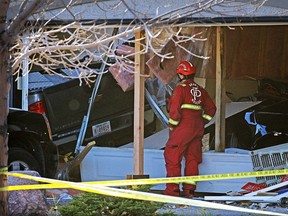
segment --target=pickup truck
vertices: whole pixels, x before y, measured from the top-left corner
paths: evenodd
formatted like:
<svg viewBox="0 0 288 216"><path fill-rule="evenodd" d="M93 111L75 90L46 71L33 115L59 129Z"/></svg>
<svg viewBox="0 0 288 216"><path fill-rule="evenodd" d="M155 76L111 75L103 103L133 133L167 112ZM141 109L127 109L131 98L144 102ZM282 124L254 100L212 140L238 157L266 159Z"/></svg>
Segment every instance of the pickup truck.
<svg viewBox="0 0 288 216"><path fill-rule="evenodd" d="M64 155L74 152L83 119L87 112L91 95L93 89L94 83L87 84L83 81L81 86L78 78L73 79L69 78L62 78L57 75L52 76L38 71L29 73L29 110L35 112L40 113L46 116L51 127L52 137L54 143L58 146L59 154ZM132 90L124 92L118 84L110 72L103 74L94 104L91 110L90 117L82 146L92 141L96 141L96 146L117 147L133 141L134 91ZM145 103L145 135L148 136L155 130L155 121L154 114L148 103ZM64 69L58 69L57 73L69 73ZM43 78L48 79L50 84L43 84ZM77 74L77 69L68 71ZM99 69L101 65L96 65L95 70Z"/></svg>
<svg viewBox="0 0 288 216"><path fill-rule="evenodd" d="M49 124L47 119L43 115L36 113L24 110L13 108L9 108L9 112L7 120L8 124L8 132L9 136L8 143L9 150L8 151L8 171L15 171L31 169L36 171L42 176L54 178L56 173L58 164L58 153L57 146L53 143L52 136Z"/></svg>

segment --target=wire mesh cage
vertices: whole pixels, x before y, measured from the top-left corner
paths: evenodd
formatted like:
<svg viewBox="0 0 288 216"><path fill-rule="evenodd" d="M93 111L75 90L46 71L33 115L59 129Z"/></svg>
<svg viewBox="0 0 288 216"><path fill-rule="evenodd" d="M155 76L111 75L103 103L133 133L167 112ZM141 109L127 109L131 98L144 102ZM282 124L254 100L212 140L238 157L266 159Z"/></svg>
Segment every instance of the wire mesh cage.
<svg viewBox="0 0 288 216"><path fill-rule="evenodd" d="M250 155L252 160L253 168L254 171L275 170L283 169L287 169L288 167L288 143L284 144L283 144L271 147L261 149L252 151L251 150ZM284 176L280 175L276 176L258 177L256 177L256 182L260 184L263 184L267 186L271 186L280 183Z"/></svg>

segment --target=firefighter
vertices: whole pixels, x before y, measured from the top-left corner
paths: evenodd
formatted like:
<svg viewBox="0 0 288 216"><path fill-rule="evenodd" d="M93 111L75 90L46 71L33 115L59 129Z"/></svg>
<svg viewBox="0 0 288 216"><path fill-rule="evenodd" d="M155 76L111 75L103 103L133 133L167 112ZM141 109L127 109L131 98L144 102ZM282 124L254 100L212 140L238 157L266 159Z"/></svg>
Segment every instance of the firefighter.
<svg viewBox="0 0 288 216"><path fill-rule="evenodd" d="M164 152L167 177L181 177L181 163L183 156L185 159L184 176L194 176L199 174L198 166L202 161L202 139L204 132L204 125L210 121L215 114L216 110L216 107L213 101L208 94L206 90L194 82L194 77L197 69L188 61L184 61L179 64L176 72L180 81L178 85L174 89L170 97L167 102L167 105L169 109L169 121L168 125L169 129L169 137ZM180 196L179 184L173 183L167 183L164 193L165 195ZM182 185L183 190L182 195L186 197L192 198L197 185L184 183Z"/></svg>

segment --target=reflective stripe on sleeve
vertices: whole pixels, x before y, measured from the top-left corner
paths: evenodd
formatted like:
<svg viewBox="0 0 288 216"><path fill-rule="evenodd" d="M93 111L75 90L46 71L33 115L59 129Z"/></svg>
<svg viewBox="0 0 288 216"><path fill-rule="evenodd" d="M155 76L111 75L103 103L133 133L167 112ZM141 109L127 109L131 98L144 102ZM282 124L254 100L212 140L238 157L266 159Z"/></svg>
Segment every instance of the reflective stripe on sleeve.
<svg viewBox="0 0 288 216"><path fill-rule="evenodd" d="M207 120L209 121L213 118L211 116L207 114L203 114L202 117Z"/></svg>
<svg viewBox="0 0 288 216"><path fill-rule="evenodd" d="M202 107L198 105L190 104L182 104L181 107L182 110L184 108L185 109L200 110L202 109Z"/></svg>
<svg viewBox="0 0 288 216"><path fill-rule="evenodd" d="M172 125L177 126L179 123L179 121L176 121L170 118L169 117L169 121L168 122Z"/></svg>

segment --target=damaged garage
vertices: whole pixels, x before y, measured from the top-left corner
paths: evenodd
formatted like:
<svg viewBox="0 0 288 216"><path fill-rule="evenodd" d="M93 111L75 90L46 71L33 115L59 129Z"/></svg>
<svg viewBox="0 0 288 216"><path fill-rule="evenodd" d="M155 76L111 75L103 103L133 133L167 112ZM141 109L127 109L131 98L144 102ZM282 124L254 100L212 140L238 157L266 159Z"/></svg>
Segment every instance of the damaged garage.
<svg viewBox="0 0 288 216"><path fill-rule="evenodd" d="M223 93L223 101L229 110L226 117L226 126L225 147L234 147L249 150L257 149L284 143L288 141L286 123L288 119L286 110L287 104L287 64L285 60L288 50L285 42L287 37L283 32L287 31L286 25L268 26L243 26L225 27L199 27L185 28L182 32L185 34L196 35L203 40L194 42L177 44L176 38L169 40L162 49L161 53L171 53L175 58L161 61L161 58L156 55L149 59L146 58L146 65L148 65L153 78L146 79L146 87L156 100L158 106L165 106L165 94L169 94L169 90L176 86L176 67L183 59L191 61L197 67L196 78L196 82L205 87L216 102L216 28L220 29L220 43L221 72L224 80L221 86ZM133 76L125 71L118 70L116 71L114 66L110 71L118 78L119 83L123 86L123 90L127 89L129 85L133 89ZM215 149L215 142L213 134L215 128L211 126L206 129L212 136L209 142L209 149ZM118 48L124 52L134 52L134 48L123 45ZM189 55L180 47L184 47L202 57L201 58ZM256 102L246 104L241 102ZM126 77L122 74L127 74Z"/></svg>
<svg viewBox="0 0 288 216"><path fill-rule="evenodd" d="M273 147L273 152L280 156L280 164L277 168L287 168L287 132L287 108L288 92L287 81L288 77L286 60L288 55L287 34L287 17L273 16L266 16L261 12L258 17L240 16L203 18L195 17L179 20L180 24L177 28L178 36L195 36L195 40L188 42L178 41L174 38L165 36L165 32L159 36L165 38L166 42L160 50L161 55L169 54L173 59L164 59L150 51L144 55L140 53L141 47L145 45L145 33L143 29L134 35L136 40L142 41L142 44L128 45L126 55L135 55L132 59L135 63L135 74L125 76L125 68L114 65L110 67L110 71L123 90L128 92L134 88L134 142L117 148L99 147L93 147L84 159L80 167L82 181L108 180L125 179L128 174L142 175L147 174L152 178L165 177L165 166L163 156L163 149L168 137L167 122L167 112L165 108L165 100L167 95L176 86L175 71L180 61L188 60L194 63L197 69L195 80L207 90L213 98L218 109L215 119L207 125L203 151L203 162L200 167L200 174L205 175L244 172L250 172L254 170L274 169L275 165L270 163L265 167L255 165L250 157L259 155L268 147ZM258 183L259 178L253 177L248 179L236 179L221 181L204 181L197 184L197 192L207 192L224 193L231 190L238 191L248 182ZM145 95L159 121L157 131L151 136L144 139L143 132L143 103ZM274 178L271 184L279 183L283 178ZM111 26L118 23L111 17ZM157 185L157 189L163 189L163 185ZM127 26L131 21L127 17ZM140 2L135 7L144 5ZM268 149L268 159L271 154ZM87 13L87 20L89 15L94 13Z"/></svg>
<svg viewBox="0 0 288 216"><path fill-rule="evenodd" d="M287 27L285 19L263 17L258 19L246 19L242 21L236 18L230 18L217 24L217 19L211 24L202 24L184 25L181 34L197 35L198 40L193 43L177 43L176 39L170 38L161 50L161 53L174 53L175 58L171 60L163 60L155 55L149 58L144 56L145 68L149 67L150 78L145 80L145 93L153 99L152 106L156 107L155 112L161 123L160 130L143 141L143 150L140 138L140 148L137 140L118 149L92 148L92 158L88 155L81 165L81 176L83 181L111 179L123 179L128 174L133 172L133 160L134 158L134 174L142 174L147 173L151 178L165 177L165 168L163 156L163 149L168 137L168 130L166 129L167 115L165 108L165 94L176 85L175 76L176 67L181 60L188 60L197 66L196 82L206 88L214 99L219 110L217 117L205 128L208 136L204 136L206 145L203 149L204 162L199 166L201 175L271 169L274 167L271 156L272 153L268 150L268 166L257 168L250 158L261 155L261 149L273 146L280 159L281 168L287 168L287 108L287 64L285 60L287 55L286 36ZM260 178L250 178L250 179L219 181L209 181L197 183L197 191L221 193L231 190L239 191L247 182L258 183ZM113 170L113 177L109 176L107 164L103 164L112 157L116 164L121 164L121 169ZM178 47L184 47L199 55L198 57L188 54ZM275 177L270 184L275 184L283 181L283 177ZM143 170L135 168L140 160L143 164ZM87 166L96 172L84 172ZM118 160L117 155L121 155L121 160ZM99 170L104 165L105 170ZM155 187L162 189L161 185ZM151 164L160 165L156 167Z"/></svg>

